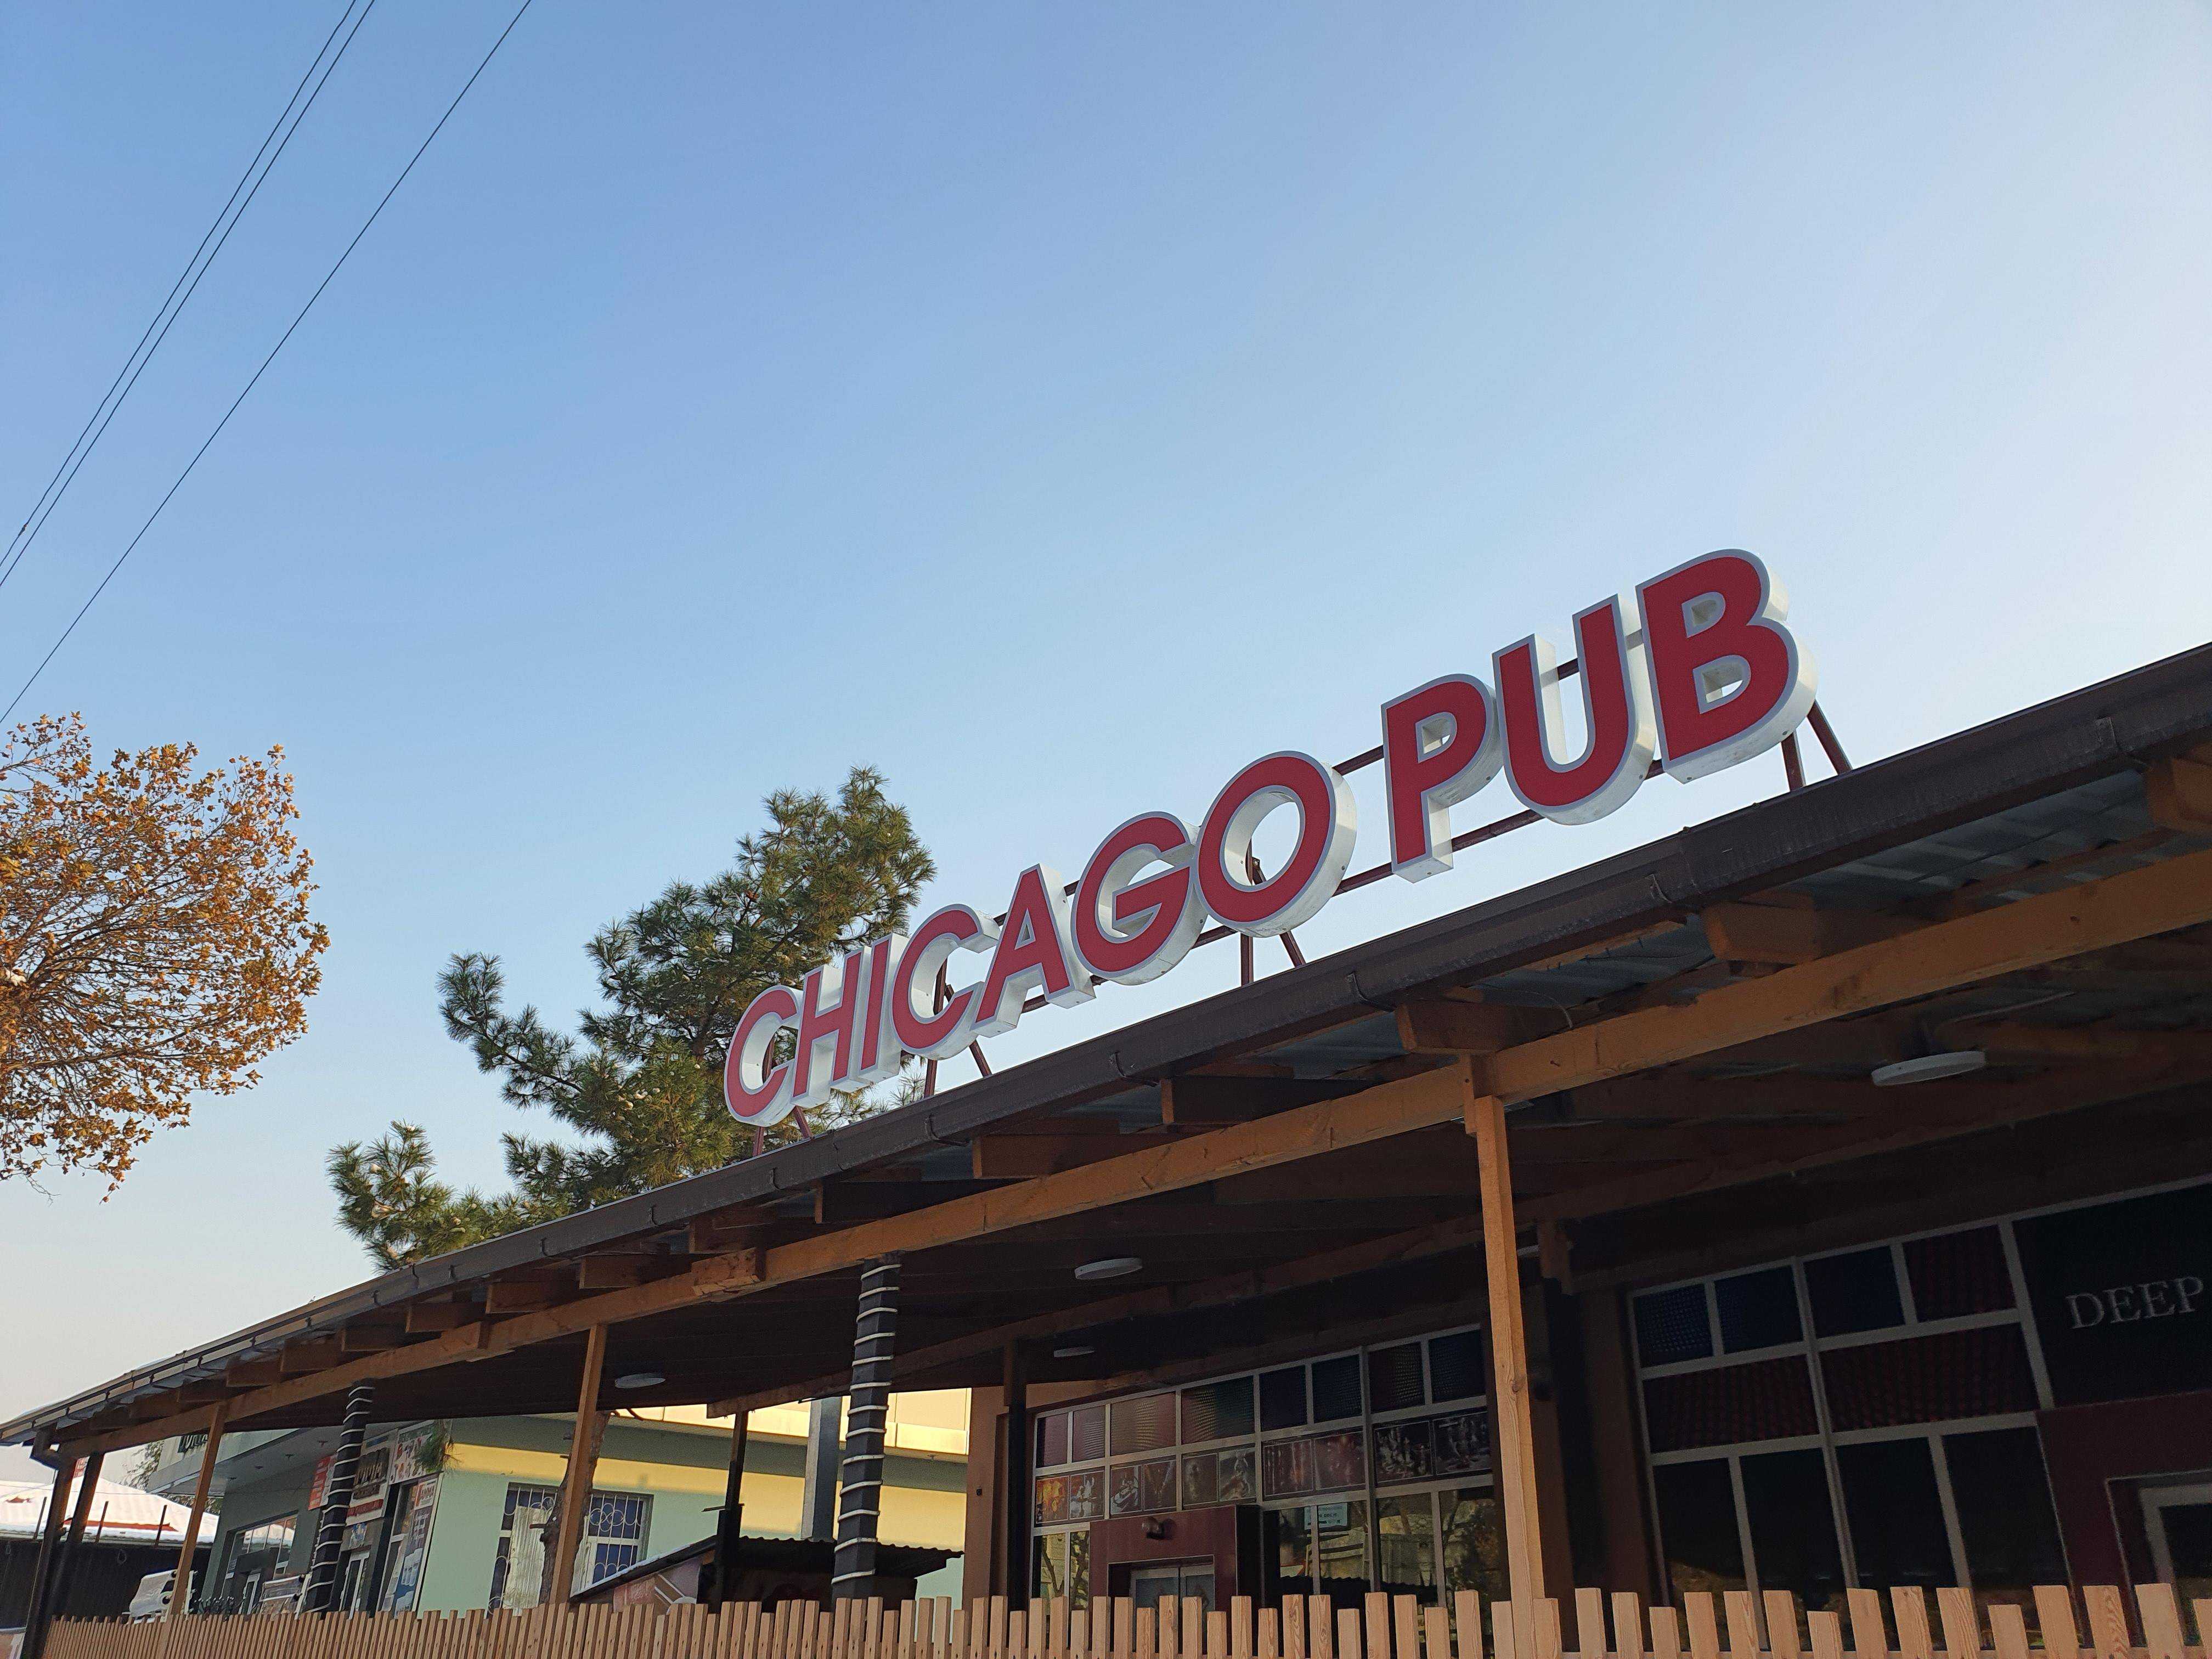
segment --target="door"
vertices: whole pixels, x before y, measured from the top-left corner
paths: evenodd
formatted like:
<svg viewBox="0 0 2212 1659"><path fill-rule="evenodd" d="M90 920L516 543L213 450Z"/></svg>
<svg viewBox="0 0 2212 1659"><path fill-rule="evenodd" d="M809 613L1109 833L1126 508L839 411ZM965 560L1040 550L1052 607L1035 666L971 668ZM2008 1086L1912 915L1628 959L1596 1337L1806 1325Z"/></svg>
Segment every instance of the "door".
<svg viewBox="0 0 2212 1659"><path fill-rule="evenodd" d="M1136 1607L1156 1609L1163 1598L1171 1595L1199 1602L1206 1612L1214 1608L1216 1577L1214 1565L1209 1560L1147 1564L1132 1567L1128 1589Z"/></svg>
<svg viewBox="0 0 2212 1659"><path fill-rule="evenodd" d="M2142 1494L2147 1532L2157 1579L2172 1584L2177 1598L2185 1607L2196 1599L2212 1595L2212 1480L2143 1489Z"/></svg>

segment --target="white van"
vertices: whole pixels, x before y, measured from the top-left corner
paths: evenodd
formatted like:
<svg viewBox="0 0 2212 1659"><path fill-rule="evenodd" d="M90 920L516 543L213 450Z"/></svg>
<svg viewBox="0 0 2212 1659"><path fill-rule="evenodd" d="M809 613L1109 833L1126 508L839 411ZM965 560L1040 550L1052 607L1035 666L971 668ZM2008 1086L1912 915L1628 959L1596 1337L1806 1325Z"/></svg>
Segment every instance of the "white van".
<svg viewBox="0 0 2212 1659"><path fill-rule="evenodd" d="M127 1617L133 1623L161 1619L167 1612L175 1573L174 1568L143 1577L128 1607Z"/></svg>

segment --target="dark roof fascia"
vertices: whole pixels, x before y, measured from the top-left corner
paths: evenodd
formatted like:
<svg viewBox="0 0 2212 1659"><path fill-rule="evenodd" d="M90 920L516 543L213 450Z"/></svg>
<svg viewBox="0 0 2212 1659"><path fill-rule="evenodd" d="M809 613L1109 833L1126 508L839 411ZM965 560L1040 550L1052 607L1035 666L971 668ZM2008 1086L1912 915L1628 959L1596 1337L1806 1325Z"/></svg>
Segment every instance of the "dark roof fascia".
<svg viewBox="0 0 2212 1659"><path fill-rule="evenodd" d="M400 1269L0 1426L0 1444L28 1439L147 1389L386 1306L665 1229L726 1207L795 1193L837 1175L929 1150L1037 1109L1079 1104L1206 1060L1339 1024L1364 1010L1381 1012L1427 989L1501 972L1945 830L2123 769L2136 769L2212 736L2212 645L2206 646L1686 829L1649 844L1048 1054L811 1140Z"/></svg>

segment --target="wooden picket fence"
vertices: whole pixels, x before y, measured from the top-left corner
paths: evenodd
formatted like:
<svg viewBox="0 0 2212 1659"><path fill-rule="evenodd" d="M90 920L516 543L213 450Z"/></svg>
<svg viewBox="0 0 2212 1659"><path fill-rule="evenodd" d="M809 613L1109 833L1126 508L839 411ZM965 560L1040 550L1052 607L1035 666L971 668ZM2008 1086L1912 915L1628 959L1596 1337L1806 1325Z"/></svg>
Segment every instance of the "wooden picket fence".
<svg viewBox="0 0 2212 1659"><path fill-rule="evenodd" d="M1638 1595L1578 1589L1565 1610L1557 1600L1484 1604L1473 1592L1458 1593L1449 1608L1376 1594L1357 1609L1287 1595L1277 1609L1238 1596L1224 1612L1164 1597L1156 1613L1122 1598L1074 1610L1063 1600L1012 1607L1002 1596L958 1607L950 1601L733 1604L717 1612L695 1604L580 1607L501 1613L191 1616L161 1624L70 1620L53 1627L48 1659L2211 1659L2212 1599L2194 1601L2188 1620L2170 1585L2136 1586L2133 1605L2114 1587L2037 1588L2032 1607L1982 1603L1967 1589L1937 1589L1933 1610L1919 1588L1848 1590L1844 1610L1804 1613L1786 1592L1688 1594L1681 1608L1644 1606Z"/></svg>

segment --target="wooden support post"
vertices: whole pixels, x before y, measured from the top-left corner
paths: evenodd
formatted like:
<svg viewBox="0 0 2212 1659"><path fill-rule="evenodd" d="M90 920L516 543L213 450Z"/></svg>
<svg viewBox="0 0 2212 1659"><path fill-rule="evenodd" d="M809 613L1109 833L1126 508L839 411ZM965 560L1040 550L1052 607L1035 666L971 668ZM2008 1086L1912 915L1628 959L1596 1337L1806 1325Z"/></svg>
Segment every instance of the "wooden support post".
<svg viewBox="0 0 2212 1659"><path fill-rule="evenodd" d="M1496 1443L1493 1452L1506 1543L1510 1590L1516 1607L1530 1606L1545 1596L1540 1530L1515 1215L1504 1102L1488 1091L1480 1060L1464 1055L1455 1063L1466 1097L1466 1122L1478 1153L1480 1200L1484 1227L1490 1341L1493 1370L1492 1415Z"/></svg>
<svg viewBox="0 0 2212 1659"><path fill-rule="evenodd" d="M207 1435L179 1552L174 1582L166 1613L167 1620L173 1620L188 1612L194 1558L229 1407L228 1399L216 1403L209 1413Z"/></svg>
<svg viewBox="0 0 2212 1659"><path fill-rule="evenodd" d="M365 1439L374 1396L374 1385L364 1382L355 1385L348 1393L338 1444L333 1453L321 1504L317 1513L315 1538L307 1583L301 1600L303 1611L313 1613L331 1611L339 1587L338 1571L356 1474Z"/></svg>
<svg viewBox="0 0 2212 1659"><path fill-rule="evenodd" d="M75 1459L64 1454L58 1465L33 1569L29 1599L26 1613L24 1650L32 1651L31 1644L43 1641L43 1633L55 1611L51 1590L54 1558L61 1539Z"/></svg>
<svg viewBox="0 0 2212 1659"><path fill-rule="evenodd" d="M606 1341L606 1327L601 1323L588 1328L570 1451L559 1499L555 1547L549 1555L552 1579L543 1597L550 1605L565 1606L569 1600L580 1539L588 1513L588 1504L605 1418L599 1405Z"/></svg>
<svg viewBox="0 0 2212 1659"><path fill-rule="evenodd" d="M714 1572L705 1599L710 1607L720 1607L732 1599L737 1583L742 1535L742 1482L749 1437L749 1413L742 1410L736 1413L732 1430L724 1503L717 1518Z"/></svg>
<svg viewBox="0 0 2212 1659"><path fill-rule="evenodd" d="M1030 1428L1026 1403L1026 1381L1020 1344L1009 1341L1003 1350L1002 1389L1005 1404L1006 1444L1001 1470L1005 1492L1002 1547L1005 1594L1018 1602L1030 1595Z"/></svg>
<svg viewBox="0 0 2212 1659"><path fill-rule="evenodd" d="M900 1283L900 1263L895 1256L866 1263L860 1273L845 1449L840 1475L836 1535L831 1592L836 1601L865 1601L881 1593L875 1571Z"/></svg>
<svg viewBox="0 0 2212 1659"><path fill-rule="evenodd" d="M40 1659L52 1620L64 1614L72 1569L81 1547L104 1458L97 1450L84 1460L79 1474L74 1510L66 1535L60 1540L49 1587L41 1599L43 1615L35 1626L27 1620L18 1659Z"/></svg>

